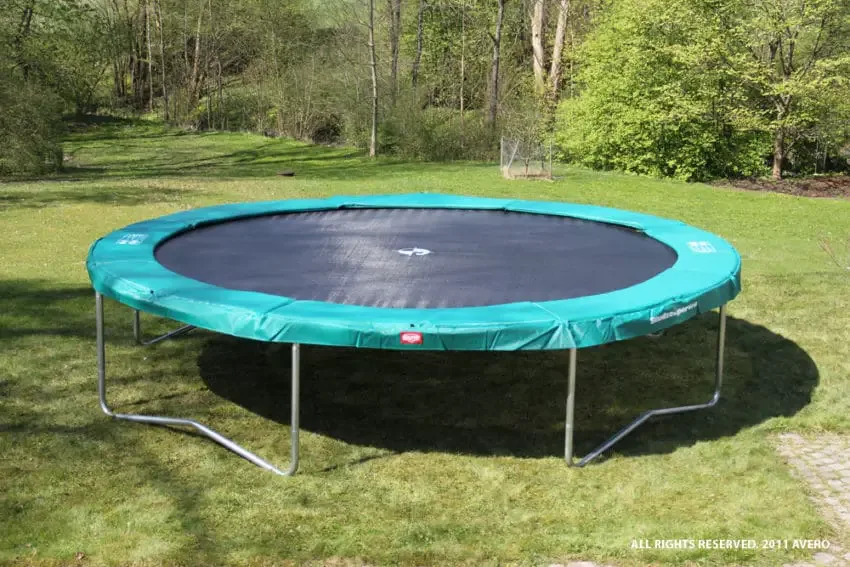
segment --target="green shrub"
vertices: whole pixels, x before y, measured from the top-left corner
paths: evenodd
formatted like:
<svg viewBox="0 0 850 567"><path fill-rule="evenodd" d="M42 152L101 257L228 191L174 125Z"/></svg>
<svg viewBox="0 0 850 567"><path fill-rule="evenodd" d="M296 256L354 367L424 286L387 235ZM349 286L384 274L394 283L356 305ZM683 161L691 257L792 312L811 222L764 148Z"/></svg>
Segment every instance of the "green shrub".
<svg viewBox="0 0 850 567"><path fill-rule="evenodd" d="M714 11L698 3L681 0L623 0L589 37L581 53L583 65L578 77L583 89L578 97L563 101L558 109L556 141L562 158L598 169L616 169L643 174L698 180L721 176L759 175L766 171L765 156L770 154L770 141L765 135L747 129L739 101L743 95L728 79L723 50L712 31L719 25Z"/></svg>
<svg viewBox="0 0 850 567"><path fill-rule="evenodd" d="M407 158L431 161L445 161L471 159L492 160L498 157L498 147L496 135L484 119L483 111L477 109L464 112L463 119L457 109L441 107L425 107L413 97L399 99L394 108L380 123L379 137L380 149L385 153L393 153Z"/></svg>
<svg viewBox="0 0 850 567"><path fill-rule="evenodd" d="M0 77L0 138L0 175L6 175L54 171L60 169L62 164L62 152L60 142L62 127L61 119L63 103L58 96L47 90L7 75Z"/></svg>

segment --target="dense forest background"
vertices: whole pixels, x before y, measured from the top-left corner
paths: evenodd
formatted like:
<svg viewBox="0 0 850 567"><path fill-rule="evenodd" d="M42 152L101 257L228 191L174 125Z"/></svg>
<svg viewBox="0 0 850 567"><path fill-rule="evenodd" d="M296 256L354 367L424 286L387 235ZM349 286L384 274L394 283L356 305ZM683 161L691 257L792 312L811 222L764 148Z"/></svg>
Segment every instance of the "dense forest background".
<svg viewBox="0 0 850 567"><path fill-rule="evenodd" d="M155 117L188 129L248 130L322 143L346 143L366 148L371 153L431 160L497 158L500 136L554 145L558 159L591 167L694 180L741 176L807 174L848 169L850 149L850 3L845 0L4 0L0 25L0 175L62 168L63 116L95 113Z"/></svg>

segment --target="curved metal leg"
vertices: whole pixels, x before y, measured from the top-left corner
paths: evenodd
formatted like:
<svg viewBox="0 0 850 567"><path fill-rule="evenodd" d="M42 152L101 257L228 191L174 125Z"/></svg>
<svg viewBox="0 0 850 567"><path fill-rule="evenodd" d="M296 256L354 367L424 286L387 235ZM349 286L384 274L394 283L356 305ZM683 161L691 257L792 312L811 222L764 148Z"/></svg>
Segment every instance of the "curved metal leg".
<svg viewBox="0 0 850 567"><path fill-rule="evenodd" d="M140 313L138 310L134 310L133 329L134 338L137 343L144 346L152 345L167 339L176 337L187 333L195 329L196 327L192 325L185 325L167 333L146 341L142 340L141 335Z"/></svg>
<svg viewBox="0 0 850 567"><path fill-rule="evenodd" d="M635 429L654 416L675 414L710 408L717 404L720 398L723 377L726 324L726 304L720 307L719 326L717 347L714 392L712 397L708 402L685 406L655 409L647 411L591 452L575 465L581 467L593 460L606 451ZM572 350L570 360L570 379L567 407L567 451L564 456L568 464L572 465L572 408L575 383L575 356Z"/></svg>
<svg viewBox="0 0 850 567"><path fill-rule="evenodd" d="M299 460L299 396L300 374L300 344L292 344L292 355L291 452L291 460L288 469L283 471L208 427L192 419L141 415L115 413L108 405L106 398L106 385L103 295L96 292L96 327L97 349L98 385L100 406L104 413L114 418L133 422L192 427L204 435L260 467L280 475L291 476L297 471Z"/></svg>

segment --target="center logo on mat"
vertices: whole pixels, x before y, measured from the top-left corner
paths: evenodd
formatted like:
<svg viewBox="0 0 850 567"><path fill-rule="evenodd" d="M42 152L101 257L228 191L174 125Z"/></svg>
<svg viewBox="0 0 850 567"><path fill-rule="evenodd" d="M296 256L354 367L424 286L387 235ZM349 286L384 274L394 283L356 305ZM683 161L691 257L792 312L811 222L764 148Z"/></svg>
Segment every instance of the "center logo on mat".
<svg viewBox="0 0 850 567"><path fill-rule="evenodd" d="M431 253L431 251L427 249L415 247L416 248L404 248L397 250L398 253L409 257L412 256L422 256L427 255Z"/></svg>

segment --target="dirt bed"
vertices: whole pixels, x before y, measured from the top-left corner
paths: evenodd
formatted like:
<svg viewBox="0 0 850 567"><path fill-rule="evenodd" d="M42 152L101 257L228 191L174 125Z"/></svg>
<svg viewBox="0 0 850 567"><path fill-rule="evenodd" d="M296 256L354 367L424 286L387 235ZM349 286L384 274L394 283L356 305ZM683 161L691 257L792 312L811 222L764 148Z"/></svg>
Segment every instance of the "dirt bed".
<svg viewBox="0 0 850 567"><path fill-rule="evenodd" d="M789 178L778 181L752 178L748 179L726 180L714 182L713 185L731 187L744 190L776 192L800 196L828 198L850 198L850 176L846 175L823 176L802 178Z"/></svg>

